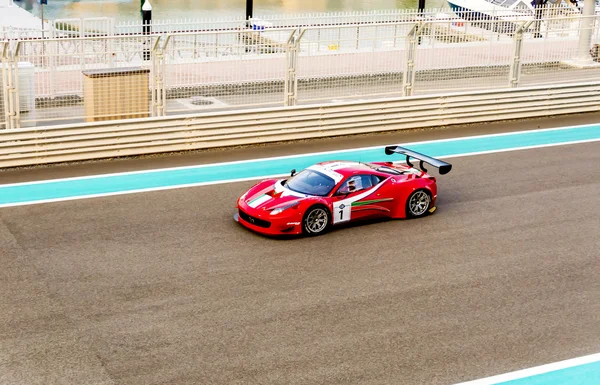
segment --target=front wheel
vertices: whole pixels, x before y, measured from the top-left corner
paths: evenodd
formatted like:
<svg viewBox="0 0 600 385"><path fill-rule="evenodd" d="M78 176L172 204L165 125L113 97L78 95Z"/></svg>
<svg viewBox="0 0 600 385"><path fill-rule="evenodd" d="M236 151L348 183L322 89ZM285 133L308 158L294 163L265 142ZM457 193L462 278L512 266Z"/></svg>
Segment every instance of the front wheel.
<svg viewBox="0 0 600 385"><path fill-rule="evenodd" d="M306 235L313 236L319 235L324 233L327 229L329 225L330 221L330 216L329 212L325 207L321 206L313 206L307 210L304 216L302 226L303 224L303 231Z"/></svg>
<svg viewBox="0 0 600 385"><path fill-rule="evenodd" d="M420 189L413 192L408 198L406 205L406 209L407 217L412 218L418 218L426 215L427 214L431 204L431 195L428 191Z"/></svg>

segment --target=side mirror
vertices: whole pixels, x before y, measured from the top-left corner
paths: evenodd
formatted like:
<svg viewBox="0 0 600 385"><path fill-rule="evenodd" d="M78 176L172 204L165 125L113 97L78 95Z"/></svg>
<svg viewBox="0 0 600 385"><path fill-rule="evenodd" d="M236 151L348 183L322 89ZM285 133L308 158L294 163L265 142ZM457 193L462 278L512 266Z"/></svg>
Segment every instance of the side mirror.
<svg viewBox="0 0 600 385"><path fill-rule="evenodd" d="M293 177L296 173L296 169L292 169L291 172L290 176Z"/></svg>

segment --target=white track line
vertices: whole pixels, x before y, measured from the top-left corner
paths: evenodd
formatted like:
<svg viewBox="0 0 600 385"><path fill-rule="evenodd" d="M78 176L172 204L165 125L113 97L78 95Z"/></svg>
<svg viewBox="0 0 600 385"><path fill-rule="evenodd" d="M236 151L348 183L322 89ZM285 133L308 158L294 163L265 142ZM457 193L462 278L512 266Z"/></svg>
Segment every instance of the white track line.
<svg viewBox="0 0 600 385"><path fill-rule="evenodd" d="M205 182L167 186L133 190L121 191L108 193L94 194L70 197L12 203L0 204L0 208L21 206L38 204L59 202L83 199L122 195L156 191L160 191L193 187L232 183L273 178L285 177L290 174L284 174L266 175L256 177L233 179ZM476 152L451 155L440 158L445 159L489 154L516 151L549 147L586 143L600 141L600 138L586 140L530 146L517 148ZM43 182L31 183L24 183L9 185L0 185L0 191L3 187L14 186L19 186L49 182L65 181L76 179L85 179L89 177L77 178L58 180L52 180ZM115 174L119 176L124 174Z"/></svg>
<svg viewBox="0 0 600 385"><path fill-rule="evenodd" d="M491 385L500 384L504 382L512 381L547 373L551 372L583 365L591 363L600 362L600 353L590 355L540 366L508 373L482 379L456 384L454 385Z"/></svg>
<svg viewBox="0 0 600 385"><path fill-rule="evenodd" d="M370 150L387 147L385 145L374 146L358 148L299 154L235 161L197 165L134 171L117 173L101 174L67 178L25 182L10 184L0 185L0 188L5 187L25 185L32 185L46 183L80 180L117 176L131 175L160 172L223 166L256 162L277 160L311 156L344 153L349 152ZM530 133L534 134L542 132L546 132L588 127L599 126L598 124L589 124L585 125L534 130L518 131L514 132L450 138L426 141L403 143L401 145L406 146L448 142L452 141L505 136ZM580 143L574 141L566 144L571 144ZM560 142L558 145L564 144ZM523 149L528 149L524 146Z"/></svg>

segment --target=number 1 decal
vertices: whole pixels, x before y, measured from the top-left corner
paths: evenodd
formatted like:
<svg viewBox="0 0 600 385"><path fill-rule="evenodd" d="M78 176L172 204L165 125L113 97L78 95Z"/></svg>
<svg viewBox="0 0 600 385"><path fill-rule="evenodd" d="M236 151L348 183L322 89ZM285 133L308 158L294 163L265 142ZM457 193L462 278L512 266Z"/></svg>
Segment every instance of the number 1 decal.
<svg viewBox="0 0 600 385"><path fill-rule="evenodd" d="M334 204L334 212L335 212L333 220L334 223L349 221L351 217L351 203L349 204L345 204L341 202L338 202Z"/></svg>

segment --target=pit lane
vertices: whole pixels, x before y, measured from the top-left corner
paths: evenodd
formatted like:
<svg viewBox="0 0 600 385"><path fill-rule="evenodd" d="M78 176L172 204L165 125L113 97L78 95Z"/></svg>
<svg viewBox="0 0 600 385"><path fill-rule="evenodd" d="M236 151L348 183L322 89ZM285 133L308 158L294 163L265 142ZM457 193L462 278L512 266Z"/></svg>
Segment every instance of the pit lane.
<svg viewBox="0 0 600 385"><path fill-rule="evenodd" d="M235 200L251 182L1 209L0 214L0 245L2 252L0 331L0 383L17 384L57 383L116 384L258 383L263 384L450 384L597 352L600 329L600 270L598 230L600 226L600 148L598 142L452 159L453 172L438 178L440 190L437 213L425 219L383 222L345 228L314 239L274 240L247 232L232 220Z"/></svg>

